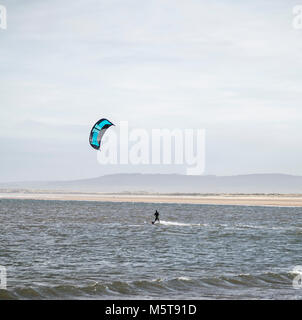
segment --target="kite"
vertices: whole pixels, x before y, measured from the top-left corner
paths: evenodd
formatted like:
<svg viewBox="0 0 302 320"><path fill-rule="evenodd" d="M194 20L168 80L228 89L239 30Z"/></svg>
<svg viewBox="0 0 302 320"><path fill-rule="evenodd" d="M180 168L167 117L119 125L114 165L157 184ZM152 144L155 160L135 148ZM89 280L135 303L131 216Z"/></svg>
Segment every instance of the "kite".
<svg viewBox="0 0 302 320"><path fill-rule="evenodd" d="M107 129L113 125L115 125L108 120L103 118L104 119L100 119L93 127L91 131L89 140L90 144L94 149L99 150L101 145L101 141L103 136Z"/></svg>

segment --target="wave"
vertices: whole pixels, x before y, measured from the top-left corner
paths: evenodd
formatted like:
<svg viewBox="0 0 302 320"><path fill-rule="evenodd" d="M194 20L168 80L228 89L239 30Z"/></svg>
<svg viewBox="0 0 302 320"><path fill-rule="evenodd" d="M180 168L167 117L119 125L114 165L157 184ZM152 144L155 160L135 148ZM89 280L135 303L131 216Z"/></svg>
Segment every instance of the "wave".
<svg viewBox="0 0 302 320"><path fill-rule="evenodd" d="M32 300L47 299L113 299L158 298L162 298L172 296L177 299L189 297L197 298L204 297L211 295L212 299L221 298L220 295L223 289L230 297L240 293L245 289L249 292L255 289L256 298L259 297L259 291L261 288L264 292L274 289L278 291L286 289L292 290L292 283L295 271L276 273L270 272L255 274L241 274L229 276L195 277L181 276L174 278L160 278L144 280L103 282L93 282L87 285L79 286L67 284L66 285L52 286L43 285L28 287L17 287L13 289L4 290L0 290L0 300L17 299L28 299Z"/></svg>
<svg viewBox="0 0 302 320"><path fill-rule="evenodd" d="M242 224L238 224L236 225L235 226L235 227L241 229L239 228L248 229L261 229L278 230L283 230L287 228L281 227L276 227L270 226L258 225Z"/></svg>
<svg viewBox="0 0 302 320"><path fill-rule="evenodd" d="M248 224L244 224L238 223L240 224L203 224L203 226L207 226L212 228L216 228L232 230L252 229L265 230L275 230L289 232L293 232L298 233L302 232L302 228L301 227L293 226L284 226L286 227L279 226L259 225Z"/></svg>
<svg viewBox="0 0 302 320"><path fill-rule="evenodd" d="M204 226L204 224L198 223L187 223L172 221L168 221L160 220L160 224L162 225L171 226L190 226L188 227L193 226Z"/></svg>
<svg viewBox="0 0 302 320"><path fill-rule="evenodd" d="M155 223L158 225L170 226L191 227L197 226L201 227L220 228L230 229L234 230L247 229L271 230L290 231L298 232L302 232L302 228L301 227L293 226L284 226L286 227L278 226L259 225L249 224L219 224L197 223L191 223L174 221L170 221L160 220L160 223ZM145 221L144 220L144 224L148 224L151 222ZM137 226L139 225L134 225Z"/></svg>

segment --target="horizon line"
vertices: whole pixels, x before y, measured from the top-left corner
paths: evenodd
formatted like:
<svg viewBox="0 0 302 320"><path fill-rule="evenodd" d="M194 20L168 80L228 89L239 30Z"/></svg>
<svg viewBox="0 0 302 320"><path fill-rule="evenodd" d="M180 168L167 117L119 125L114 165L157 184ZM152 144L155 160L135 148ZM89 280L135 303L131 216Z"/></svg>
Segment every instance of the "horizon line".
<svg viewBox="0 0 302 320"><path fill-rule="evenodd" d="M190 175L178 173L141 173L137 172L131 173L124 173L120 173L106 174L98 176L87 178L68 179L60 180L20 180L12 181L0 182L0 185L4 184L23 183L44 183L67 182L73 182L87 180L92 180L104 177L122 175L148 175L152 176L156 175L165 176L170 176L175 175L173 176L192 177L215 177L220 178L227 177L250 176L260 176L258 175L267 176L277 175L281 176L302 177L302 175L285 173L249 173L229 175L201 174L203 175Z"/></svg>

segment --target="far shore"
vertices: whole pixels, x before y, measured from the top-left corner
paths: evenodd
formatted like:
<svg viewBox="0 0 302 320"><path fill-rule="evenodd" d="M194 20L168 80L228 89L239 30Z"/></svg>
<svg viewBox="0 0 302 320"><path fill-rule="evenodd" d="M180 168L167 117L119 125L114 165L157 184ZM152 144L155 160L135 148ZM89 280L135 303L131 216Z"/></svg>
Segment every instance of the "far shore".
<svg viewBox="0 0 302 320"><path fill-rule="evenodd" d="M302 194L193 194L132 194L114 193L110 194L98 193L80 193L72 192L68 193L60 192L0 192L0 199L17 199L40 200L54 200L77 201L88 201L111 202L126 202L149 203L172 203L218 205L235 205L258 206L275 206L302 207Z"/></svg>

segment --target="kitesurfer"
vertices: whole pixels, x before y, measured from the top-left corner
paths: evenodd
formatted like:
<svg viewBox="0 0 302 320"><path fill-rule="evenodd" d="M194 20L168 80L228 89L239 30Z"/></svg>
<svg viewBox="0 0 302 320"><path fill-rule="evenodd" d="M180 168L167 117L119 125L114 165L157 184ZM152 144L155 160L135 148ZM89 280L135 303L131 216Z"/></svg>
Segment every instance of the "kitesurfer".
<svg viewBox="0 0 302 320"><path fill-rule="evenodd" d="M155 218L156 219L152 222L153 224L157 221L160 222L159 217L159 212L156 210L154 214Z"/></svg>

